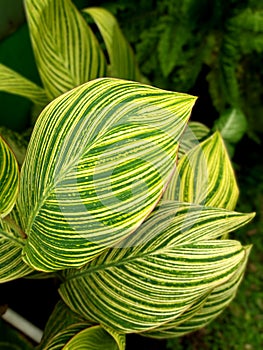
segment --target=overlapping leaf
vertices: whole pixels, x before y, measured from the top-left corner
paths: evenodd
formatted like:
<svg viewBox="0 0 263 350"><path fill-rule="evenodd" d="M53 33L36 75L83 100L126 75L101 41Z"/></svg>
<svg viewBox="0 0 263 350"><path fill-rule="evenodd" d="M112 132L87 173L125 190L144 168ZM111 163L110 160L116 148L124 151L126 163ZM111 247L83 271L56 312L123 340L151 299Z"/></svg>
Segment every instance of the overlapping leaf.
<svg viewBox="0 0 263 350"><path fill-rule="evenodd" d="M29 266L25 264L21 257L23 245L22 239L7 223L0 219L0 283L7 282L18 278L23 277L33 271ZM19 221L16 209L15 207L10 215L10 218L14 223L19 225Z"/></svg>
<svg viewBox="0 0 263 350"><path fill-rule="evenodd" d="M89 7L91 8L84 9L83 12L89 14L92 18L98 27L105 43L106 48L109 56L110 64L109 76L127 79L130 80L140 80L140 73L136 63L135 57L133 52L129 44L125 38L115 17L108 11L106 9L94 7Z"/></svg>
<svg viewBox="0 0 263 350"><path fill-rule="evenodd" d="M245 247L246 253L242 262L234 275L226 282L214 289L204 302L201 301L193 306L178 318L152 331L142 334L146 336L157 338L167 338L178 337L198 330L199 329L204 327L218 316L230 303L234 298L237 292L237 290L241 282L245 271L246 265L250 250L250 247Z"/></svg>
<svg viewBox="0 0 263 350"><path fill-rule="evenodd" d="M25 0L27 18L29 23L30 33L36 61L40 75L49 99L51 100L66 91L85 82L105 75L106 69L106 61L95 36L87 25L84 19L70 0L44 0L40 1L36 0Z"/></svg>
<svg viewBox="0 0 263 350"><path fill-rule="evenodd" d="M180 143L179 154L179 158L180 158L186 153L193 149L195 146L199 145L201 141L202 141L208 136L210 131L208 127L207 127L203 124L199 122L192 122L190 121L184 133Z"/></svg>
<svg viewBox="0 0 263 350"><path fill-rule="evenodd" d="M46 325L43 337L39 346L38 345L38 350L52 350L71 349L75 350L78 349L97 350L101 348L103 349L116 350L125 350L125 336L121 335L110 329L105 330L98 325L91 324L90 322L86 321L78 315L74 313L60 300L55 307Z"/></svg>
<svg viewBox="0 0 263 350"><path fill-rule="evenodd" d="M89 350L105 350L103 349L112 350L125 350L125 336L117 333L111 330L110 333L100 326L93 326L80 332L73 337L65 346L62 350L80 350L84 349Z"/></svg>
<svg viewBox="0 0 263 350"><path fill-rule="evenodd" d="M166 91L138 83L109 78L95 80L76 88L53 101L41 114L32 135L25 160L21 172L21 190L19 200L19 205L24 222L23 227L28 236L24 252L24 260L38 270L48 271L75 266L80 266L92 259L106 248L113 245L133 232L155 207L174 168L179 139L185 127L195 100L193 96Z"/></svg>
<svg viewBox="0 0 263 350"><path fill-rule="evenodd" d="M0 91L6 92L19 95L27 98L31 100L35 104L44 107L48 103L48 99L44 90L40 87L26 78L22 76L13 70L4 65L0 63Z"/></svg>
<svg viewBox="0 0 263 350"><path fill-rule="evenodd" d="M180 159L177 170L171 180L164 195L164 199L183 201L193 203L198 203L210 206L225 208L230 210L234 209L237 201L239 192L236 181L233 169L226 150L225 146L219 133L217 132L206 140L197 145Z"/></svg>
<svg viewBox="0 0 263 350"><path fill-rule="evenodd" d="M2 218L9 214L15 204L18 193L19 187L19 171L17 162L13 153L7 144L0 135L0 218Z"/></svg>
<svg viewBox="0 0 263 350"><path fill-rule="evenodd" d="M206 296L214 289L230 279L236 272L243 261L246 251L237 241L227 240L217 240L224 232L234 230L251 220L253 214L240 214L222 209L174 202L167 202L156 209L147 221L142 224L139 229L125 240L119 248L112 249L104 253L90 263L78 270L73 269L65 271L65 281L60 288L60 293L64 301L76 312L83 316L113 328L121 332L135 332L149 330L176 319Z"/></svg>

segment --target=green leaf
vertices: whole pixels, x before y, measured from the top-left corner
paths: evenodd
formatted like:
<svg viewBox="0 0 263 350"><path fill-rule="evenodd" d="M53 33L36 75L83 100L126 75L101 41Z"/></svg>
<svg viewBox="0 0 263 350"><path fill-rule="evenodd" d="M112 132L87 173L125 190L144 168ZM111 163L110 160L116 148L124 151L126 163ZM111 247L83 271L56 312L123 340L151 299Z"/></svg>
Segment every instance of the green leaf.
<svg viewBox="0 0 263 350"><path fill-rule="evenodd" d="M208 136L210 132L210 129L203 124L199 122L189 122L188 126L185 130L182 138L180 143L179 152L179 158L180 158L186 153L191 150L196 146Z"/></svg>
<svg viewBox="0 0 263 350"><path fill-rule="evenodd" d="M235 297L239 286L244 275L248 257L251 247L245 247L246 253L243 260L235 274L225 283L214 289L198 312L194 313L194 315L185 321L183 320L188 316L188 311L179 318L173 322L170 322L159 328L142 335L158 338L170 338L182 336L195 331L206 326L221 314L224 310L231 302ZM196 305L192 308L195 309Z"/></svg>
<svg viewBox="0 0 263 350"><path fill-rule="evenodd" d="M42 341L40 344L38 348L36 349L41 350L59 350L64 349L65 345L76 335L84 329L86 329L87 325L86 323L77 323L68 326L64 329L55 334L52 338L48 339L47 343L46 343L42 345Z"/></svg>
<svg viewBox="0 0 263 350"><path fill-rule="evenodd" d="M42 107L46 105L48 101L45 91L40 87L26 78L16 72L10 68L0 63L0 91L2 91L22 96L27 98L31 100L34 104L39 105Z"/></svg>
<svg viewBox="0 0 263 350"><path fill-rule="evenodd" d="M13 208L15 204L17 198L19 187L19 171L17 162L14 155L9 147L0 135L0 218L3 218L9 214Z"/></svg>
<svg viewBox="0 0 263 350"><path fill-rule="evenodd" d="M208 139L197 145L180 159L177 169L172 178L164 194L164 199L203 204L209 206L225 208L230 210L234 209L238 198L239 192L233 170L224 143L218 131Z"/></svg>
<svg viewBox="0 0 263 350"><path fill-rule="evenodd" d="M52 313L49 318L45 328L41 342L38 347L38 350L51 349L58 348L58 344L60 346L59 350L64 345L78 332L92 325L92 324L70 310L66 304L61 300L56 304L56 305Z"/></svg>
<svg viewBox="0 0 263 350"><path fill-rule="evenodd" d="M84 19L70 0L44 0L40 1L36 0L25 0L26 13L28 20L33 48L40 75L48 96L50 100L78 85L98 77L104 76L106 72L106 61L95 36L87 25Z"/></svg>
<svg viewBox="0 0 263 350"><path fill-rule="evenodd" d="M135 80L140 81L141 77L135 58L133 51L123 34L116 19L110 12L103 8L91 7L83 10L83 12L89 14L97 25L101 35L105 43L110 62L109 76L131 80Z"/></svg>
<svg viewBox="0 0 263 350"><path fill-rule="evenodd" d="M217 119L213 128L219 130L221 134L224 139L225 140L231 143L236 143L241 140L241 139L244 135L247 129L247 121L245 116L241 110L239 109L234 108L227 110Z"/></svg>
<svg viewBox="0 0 263 350"><path fill-rule="evenodd" d="M84 317L125 333L146 331L176 319L211 291L230 279L235 273L244 259L245 250L237 241L216 239L224 233L238 228L251 220L254 214L242 214L221 209L176 202L165 202L152 213L149 219L142 224L140 228L114 249L110 249L82 268L64 271L65 281L60 287L59 291L62 298L70 308Z"/></svg>
<svg viewBox="0 0 263 350"><path fill-rule="evenodd" d="M80 350L84 349L89 350L125 350L125 336L121 334L117 334L116 332L111 331L111 333L108 332L100 326L93 326L82 331L75 335L63 348L63 350ZM114 333L115 337L112 337L112 333Z"/></svg>
<svg viewBox="0 0 263 350"><path fill-rule="evenodd" d="M104 78L89 82L66 93L49 104L39 117L33 132L21 173L21 189L19 199L19 206L23 220L23 228L28 236L24 250L24 260L35 269L47 271L81 266L95 257L105 249L112 246L133 232L144 220L157 204L174 169L179 140L183 132L196 98L189 95L166 91L138 83L110 78Z"/></svg>
<svg viewBox="0 0 263 350"><path fill-rule="evenodd" d="M14 230L10 226L5 220L0 219L0 283L6 282L17 279L23 277L33 271L28 265L26 265L22 259L22 255L23 241ZM10 219L19 226L19 220L17 211L15 206L10 215Z"/></svg>

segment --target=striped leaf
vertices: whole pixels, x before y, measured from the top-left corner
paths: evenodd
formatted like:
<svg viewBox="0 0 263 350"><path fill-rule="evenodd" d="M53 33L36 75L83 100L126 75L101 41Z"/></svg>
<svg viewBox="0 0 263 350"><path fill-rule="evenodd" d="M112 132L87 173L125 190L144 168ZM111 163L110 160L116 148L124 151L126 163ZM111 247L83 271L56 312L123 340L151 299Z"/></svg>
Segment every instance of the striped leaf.
<svg viewBox="0 0 263 350"><path fill-rule="evenodd" d="M0 219L8 215L14 207L18 193L19 187L19 171L17 162L13 153L7 144L0 135Z"/></svg>
<svg viewBox="0 0 263 350"><path fill-rule="evenodd" d="M208 136L210 132L210 129L203 124L199 122L189 122L188 127L186 128L180 143L179 152L179 158L180 158L186 153L193 149L196 146Z"/></svg>
<svg viewBox="0 0 263 350"><path fill-rule="evenodd" d="M140 81L141 78L139 70L137 66L134 54L129 44L125 38L122 32L116 19L110 12L103 8L91 7L83 10L83 12L91 16L93 20L96 24L104 41L110 61L110 65L109 76L127 79Z"/></svg>
<svg viewBox="0 0 263 350"><path fill-rule="evenodd" d="M55 307L46 324L45 328L41 342L38 347L39 350L61 349L73 336L82 330L92 325L91 323L86 321L82 318L76 314L72 312L62 300L59 300Z"/></svg>
<svg viewBox="0 0 263 350"><path fill-rule="evenodd" d="M54 335L54 336L50 338L46 344L42 344L42 341L40 344L38 348L38 350L60 350L65 349L66 344L76 335L83 330L87 328L87 324L85 323L77 323L75 324L69 325L69 326L55 334Z"/></svg>
<svg viewBox="0 0 263 350"><path fill-rule="evenodd" d="M185 312L181 317L158 328L152 331L143 334L144 336L148 336L154 338L164 339L182 336L200 329L204 327L221 314L234 298L244 275L247 261L251 247L245 247L246 253L242 262L234 275L225 283L215 288L205 301L205 303L198 303Z"/></svg>
<svg viewBox="0 0 263 350"><path fill-rule="evenodd" d="M209 206L225 208L231 210L235 208L239 193L233 169L230 161L223 141L219 133L217 131L208 139L197 145L180 159L177 169L172 178L164 195L164 199L203 204Z"/></svg>
<svg viewBox="0 0 263 350"><path fill-rule="evenodd" d="M48 271L80 266L91 260L108 247L112 246L133 232L144 220L157 204L171 175L174 170L179 139L185 127L195 100L194 96L166 91L138 83L109 78L104 78L89 82L66 93L49 104L39 117L32 135L25 160L21 172L21 189L18 202L23 220L23 228L28 237L24 250L24 260L37 270Z"/></svg>
<svg viewBox="0 0 263 350"><path fill-rule="evenodd" d="M74 313L60 300L55 307L46 325L42 340L38 347L38 350L51 350L72 349L74 350L79 348L84 349L97 350L101 348L109 350L125 350L125 337L109 329L106 330L97 325L93 325Z"/></svg>
<svg viewBox="0 0 263 350"><path fill-rule="evenodd" d="M85 82L105 75L106 71L106 61L95 36L87 25L84 19L70 0L25 0L26 12L30 30L30 34L36 61L40 75L49 99L51 100L61 94Z"/></svg>
<svg viewBox="0 0 263 350"><path fill-rule="evenodd" d="M0 283L6 282L17 279L23 277L33 271L29 266L25 264L21 257L23 245L23 240L18 235L10 226L5 220L0 219ZM10 219L19 225L19 221L17 213L16 206L10 215Z"/></svg>
<svg viewBox="0 0 263 350"><path fill-rule="evenodd" d="M16 72L10 68L0 63L0 91L2 91L22 96L27 98L37 105L44 107L48 102L48 100L45 91L40 87L26 78Z"/></svg>
<svg viewBox="0 0 263 350"><path fill-rule="evenodd" d="M110 249L82 268L64 271L65 281L60 287L59 291L65 303L69 305L71 309L88 319L113 328L118 331L126 333L150 330L179 317L193 305L214 289L230 279L236 272L243 260L246 252L239 242L231 240L217 240L226 230L231 231L243 225L252 219L253 214L242 214L221 209L175 202L166 202L156 209L146 222L142 224L139 229L124 241L120 248Z"/></svg>
<svg viewBox="0 0 263 350"><path fill-rule="evenodd" d="M100 326L98 324L97 326L93 326L82 331L75 335L63 348L63 350L106 350L104 349L111 350L125 350L125 336L112 331L110 333Z"/></svg>

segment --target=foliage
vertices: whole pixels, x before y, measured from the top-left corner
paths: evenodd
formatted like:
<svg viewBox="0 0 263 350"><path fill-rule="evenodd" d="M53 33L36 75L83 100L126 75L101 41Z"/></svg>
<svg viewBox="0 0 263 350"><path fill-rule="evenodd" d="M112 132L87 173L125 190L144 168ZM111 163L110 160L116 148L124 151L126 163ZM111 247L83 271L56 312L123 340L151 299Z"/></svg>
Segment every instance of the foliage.
<svg viewBox="0 0 263 350"><path fill-rule="evenodd" d="M161 338L176 337L198 330L218 316L233 299L243 277L251 247L229 238L229 233L248 223L255 216L234 211L239 192L234 173L222 138L218 130L211 135L210 130L200 123L188 123L196 96L164 90L132 80L141 79L133 54L113 16L97 7L84 10L96 24L101 36L98 40L88 24L70 1L25 0L33 48L43 87L38 86L6 66L0 65L0 89L24 96L32 100L37 110L42 110L36 121L25 156L20 157L21 172L7 143L1 139L1 160L0 281L4 282L27 276L32 278L41 276L52 277L56 274L60 280L59 292L61 297L47 324L43 339L38 349L77 349L84 345L88 349L108 348L114 350L125 350L126 334L136 332L146 337ZM162 68L167 77L173 69L166 61ZM223 119L220 128L227 136L227 123ZM165 41L171 40L171 31L167 31ZM101 78L106 74L111 74L113 78ZM188 12L189 7L182 10Z"/></svg>
<svg viewBox="0 0 263 350"><path fill-rule="evenodd" d="M128 3L122 0L113 2L99 2L104 6L114 11L121 23L126 35L135 48L136 53L142 73L155 85L163 88L174 89L181 91L192 91L201 96L208 91L200 90L200 79L207 79L210 98L215 109L220 117L232 109L240 111L240 120L232 121L232 126L239 129L238 133L243 135L246 130L243 120L245 116L249 122L247 126L249 135L256 137L257 131L263 131L262 125L258 126L258 115L262 115L262 108L260 102L262 89L259 82L258 89L255 89L255 81L262 81L262 67L254 62L262 62L263 44L263 9L262 2L251 0L238 1L234 0L226 2L220 0L206 1L185 0L179 2L175 0L140 2L140 8L135 0Z"/></svg>

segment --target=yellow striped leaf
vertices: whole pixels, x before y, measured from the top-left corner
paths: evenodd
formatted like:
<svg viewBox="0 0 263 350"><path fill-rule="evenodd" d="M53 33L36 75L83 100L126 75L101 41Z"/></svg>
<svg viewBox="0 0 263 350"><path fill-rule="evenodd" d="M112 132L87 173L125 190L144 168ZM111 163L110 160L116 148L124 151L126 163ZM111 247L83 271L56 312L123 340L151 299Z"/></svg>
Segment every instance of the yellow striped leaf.
<svg viewBox="0 0 263 350"><path fill-rule="evenodd" d="M63 301L59 300L55 307L46 324L41 342L38 347L38 350L60 349L76 334L82 330L92 325L90 322L86 321L78 315L71 311Z"/></svg>
<svg viewBox="0 0 263 350"><path fill-rule="evenodd" d="M19 171L17 162L15 157L13 153L7 144L0 135L0 219L8 215L14 207L18 193L19 187Z"/></svg>
<svg viewBox="0 0 263 350"><path fill-rule="evenodd" d="M111 329L110 333L100 326L99 325L93 326L82 331L75 335L63 348L63 350L107 350L125 350L125 336L117 333L112 330Z"/></svg>
<svg viewBox="0 0 263 350"><path fill-rule="evenodd" d="M232 240L222 240L218 239L226 230L231 231L243 225L252 219L253 214L242 214L221 209L176 202L166 202L156 209L150 217L130 236L118 247L107 251L85 266L77 270L73 269L64 271L65 282L61 285L59 290L63 300L74 311L86 318L107 326L124 333L146 331L176 319L206 296L212 290L228 280L235 274L243 260L246 252L239 242Z"/></svg>
<svg viewBox="0 0 263 350"><path fill-rule="evenodd" d="M194 305L181 316L173 321L169 322L154 330L143 334L143 335L155 338L164 339L182 336L204 327L211 322L217 317L219 316L235 297L239 286L243 278L250 250L251 247L245 247L246 253L242 262L234 275L225 283L216 287L203 303L198 303Z"/></svg>
<svg viewBox="0 0 263 350"><path fill-rule="evenodd" d="M21 189L19 199L23 228L28 237L24 250L24 260L35 269L46 271L80 266L91 260L108 247L112 246L133 232L144 220L157 204L174 169L179 140L183 132L196 98L189 95L166 91L138 83L110 78L102 78L87 83L59 97L48 105L38 119L29 144L27 154L21 170Z"/></svg>
<svg viewBox="0 0 263 350"><path fill-rule="evenodd" d="M26 78L16 72L10 68L0 63L0 91L2 91L22 96L27 98L31 100L35 104L44 107L48 102L48 100L45 91L40 87Z"/></svg>
<svg viewBox="0 0 263 350"><path fill-rule="evenodd" d="M110 12L103 8L91 7L83 10L83 12L91 16L94 21L98 27L99 30L105 43L110 62L109 76L127 79L140 81L141 77L135 58L133 51L123 34L116 19Z"/></svg>
<svg viewBox="0 0 263 350"><path fill-rule="evenodd" d="M88 81L105 75L106 69L106 61L95 36L87 25L84 19L70 0L25 0L26 12L30 30L30 34L36 60L40 75L48 96L50 100L78 85Z"/></svg>
<svg viewBox="0 0 263 350"><path fill-rule="evenodd" d="M180 159L177 169L170 182L164 195L164 199L169 200L176 200L186 202L203 204L209 206L225 208L230 210L234 209L238 198L239 192L233 169L222 138L218 131L209 138L197 145Z"/></svg>
<svg viewBox="0 0 263 350"><path fill-rule="evenodd" d="M5 220L0 219L0 283L7 282L28 275L33 270L26 264L25 264L21 257L23 245L23 241L21 237L19 237L17 232L15 232ZM18 217L17 212L15 207L10 215L10 219L19 225Z"/></svg>

